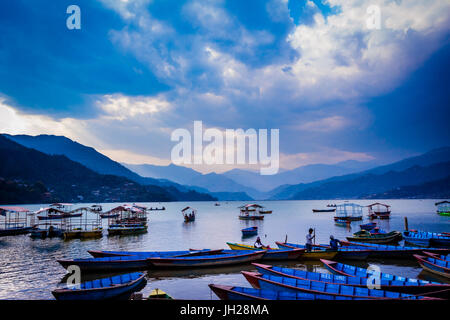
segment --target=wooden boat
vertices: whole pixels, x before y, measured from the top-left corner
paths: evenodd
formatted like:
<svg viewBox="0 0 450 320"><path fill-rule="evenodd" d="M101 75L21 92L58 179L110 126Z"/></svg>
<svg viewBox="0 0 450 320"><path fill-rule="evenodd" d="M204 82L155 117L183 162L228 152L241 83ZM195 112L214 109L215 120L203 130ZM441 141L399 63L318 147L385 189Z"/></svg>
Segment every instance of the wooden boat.
<svg viewBox="0 0 450 320"><path fill-rule="evenodd" d="M257 235L258 232L258 228L256 226L252 226L254 227L245 228L241 230L242 234L243 237L247 237Z"/></svg>
<svg viewBox="0 0 450 320"><path fill-rule="evenodd" d="M263 290L252 288L211 284L209 284L210 289L222 300L293 300L362 300L358 298L321 294L316 294L304 292L291 292L283 291Z"/></svg>
<svg viewBox="0 0 450 320"><path fill-rule="evenodd" d="M116 256L114 257L93 258L79 259L63 259L57 260L63 267L67 269L71 265L75 265L79 267L82 272L113 272L117 271L140 270L145 270L148 268L148 264L146 260L149 256Z"/></svg>
<svg viewBox="0 0 450 320"><path fill-rule="evenodd" d="M195 219L197 211L194 209L188 206L181 210L182 215L183 213L184 221L187 222L191 222L195 221Z"/></svg>
<svg viewBox="0 0 450 320"><path fill-rule="evenodd" d="M377 228L377 224L374 222L371 223L363 224L360 225L360 229L362 230L366 230L369 231L375 228L376 226Z"/></svg>
<svg viewBox="0 0 450 320"><path fill-rule="evenodd" d="M372 251L370 257L379 258L390 258L388 257L397 258L412 257L412 255L418 253L423 253L423 247L411 246L385 245L385 244L362 243L354 242L341 241L342 246L346 246L364 248L368 248ZM438 254L445 254L450 253L450 249L446 248L434 248L428 247L427 251Z"/></svg>
<svg viewBox="0 0 450 320"><path fill-rule="evenodd" d="M368 279L369 275L366 277L361 277L341 274L334 271L333 268L337 268L338 263L326 260L323 261L325 265L333 274L310 272L302 270L252 263L257 269L258 273L275 276L285 277L302 280L308 280L316 283L321 282L339 285L343 285L355 287L367 288L369 284L374 284L373 279ZM379 284L381 290L407 293L412 294L421 294L425 295L432 293L439 297L447 297L448 293L447 292L442 295L443 291L450 289L450 284L433 283L428 281L424 281L400 277L385 279L383 273L383 276L380 275L378 284ZM349 268L352 266L346 266Z"/></svg>
<svg viewBox="0 0 450 320"><path fill-rule="evenodd" d="M29 210L21 207L16 207L4 206L0 208L0 237L5 236L10 236L14 235L27 234L33 229L31 225L33 224L33 216L31 216Z"/></svg>
<svg viewBox="0 0 450 320"><path fill-rule="evenodd" d="M131 273L120 275L80 283L79 288L74 287L72 288L69 287L57 289L51 292L57 300L98 300L115 299L119 298L128 299L133 292L141 290L146 284L145 274L141 273Z"/></svg>
<svg viewBox="0 0 450 320"><path fill-rule="evenodd" d="M145 233L149 230L148 229L147 225L139 224L113 224L108 226L108 235L112 236L115 235L133 235Z"/></svg>
<svg viewBox="0 0 450 320"><path fill-rule="evenodd" d="M141 251L106 251L88 250L89 254L96 258L105 257L130 256L150 257L157 256L184 256L188 255L190 256L203 255L207 255L220 254L224 249L217 249L213 250L209 249L203 249L201 250L194 250L172 251L145 251L147 252Z"/></svg>
<svg viewBox="0 0 450 320"><path fill-rule="evenodd" d="M265 217L261 215L261 216L249 214L244 214L246 213L242 214L239 217L240 220L263 220L264 218Z"/></svg>
<svg viewBox="0 0 450 320"><path fill-rule="evenodd" d="M377 243L398 243L401 239L402 241L402 233L401 233L397 231L392 231L388 233L375 233L364 230L361 230L361 231L354 233L352 237L346 237L348 241L358 242Z"/></svg>
<svg viewBox="0 0 450 320"><path fill-rule="evenodd" d="M440 259L427 256L419 255L414 255L421 267L425 270L438 275L446 278L450 278L450 261Z"/></svg>
<svg viewBox="0 0 450 320"><path fill-rule="evenodd" d="M262 214L272 214L272 210L259 210L259 213Z"/></svg>
<svg viewBox="0 0 450 320"><path fill-rule="evenodd" d="M380 203L377 203L379 202L368 205L369 217L374 218L385 219L389 219L391 213L390 206L386 204Z"/></svg>
<svg viewBox="0 0 450 320"><path fill-rule="evenodd" d="M244 251L214 255L191 257L163 257L147 258L150 268L187 268L208 267L212 267L246 263L255 261L261 259L265 253L266 250L250 252Z"/></svg>
<svg viewBox="0 0 450 320"><path fill-rule="evenodd" d="M326 249L322 248L317 248L311 251L305 251L300 257L301 260L311 260L328 259L332 259L336 256L338 252L336 251L327 251ZM276 242L276 243L279 248L298 249L304 249L304 247L303 246L290 243L286 243Z"/></svg>
<svg viewBox="0 0 450 320"><path fill-rule="evenodd" d="M69 231L65 231L63 232L63 236L64 240L75 239L84 239L101 238L103 235L103 231L101 227L98 228L98 227L93 230L80 230L74 229Z"/></svg>
<svg viewBox="0 0 450 320"><path fill-rule="evenodd" d="M338 218L333 219L335 220L335 224L340 226L344 226L349 228L351 225L351 220L349 220Z"/></svg>
<svg viewBox="0 0 450 320"><path fill-rule="evenodd" d="M402 299L415 300L430 299L434 300L439 298L431 298L420 296L416 296L408 294L396 292L371 289L364 287L356 287L315 281L296 279L285 277L266 275L254 272L242 271L241 272L253 288L265 290L295 292L305 292L315 294L325 294L340 297L348 297L371 300L372 299L380 300L393 299Z"/></svg>
<svg viewBox="0 0 450 320"><path fill-rule="evenodd" d="M450 216L450 201L441 201L434 204L437 206L437 214L441 215L442 216Z"/></svg>
<svg viewBox="0 0 450 320"><path fill-rule="evenodd" d="M33 239L39 239L52 238L56 237L63 238L64 232L65 230L60 227L52 225L49 225L45 226L44 224L44 228L33 228L30 232L30 237Z"/></svg>
<svg viewBox="0 0 450 320"><path fill-rule="evenodd" d="M172 300L173 298L165 292L162 290L157 288L152 290L148 298L150 300Z"/></svg>
<svg viewBox="0 0 450 320"><path fill-rule="evenodd" d="M290 249L279 249L263 248L268 251L263 255L262 260L296 260L300 258L305 251L305 249L300 249L298 248L294 249L288 248ZM248 245L235 243L231 243L227 242L227 245L233 250L261 250L260 248L256 248L252 246Z"/></svg>
<svg viewBox="0 0 450 320"><path fill-rule="evenodd" d="M162 208L156 208L158 207L152 208L152 207L147 210L152 211L163 211L167 209L163 206Z"/></svg>
<svg viewBox="0 0 450 320"><path fill-rule="evenodd" d="M403 237L406 243L414 244L414 245L426 247L431 247L429 246L437 247L450 248L450 235L443 233L436 233L420 231L410 230L403 232Z"/></svg>
<svg viewBox="0 0 450 320"><path fill-rule="evenodd" d="M442 283L403 277L384 273L377 273L371 270L352 266L336 262L323 259L321 261L327 269L337 277L341 276L346 278L349 283L351 283L366 286L369 280L371 284L375 284L374 281L376 279L381 289L384 290L400 292L412 294L422 294L424 295L448 299L450 296L450 284L446 284Z"/></svg>
<svg viewBox="0 0 450 320"><path fill-rule="evenodd" d="M353 203L344 203L336 206L336 211L334 219L335 221L339 220L356 221L362 220L363 216L362 209L363 208L361 205Z"/></svg>
<svg viewBox="0 0 450 320"><path fill-rule="evenodd" d="M450 261L450 254L442 255L437 254L435 253L424 251L423 250L422 254L428 257L435 258L433 259L438 259L444 261Z"/></svg>
<svg viewBox="0 0 450 320"><path fill-rule="evenodd" d="M107 219L118 218L120 214L118 213L102 213L98 215L103 219Z"/></svg>
<svg viewBox="0 0 450 320"><path fill-rule="evenodd" d="M334 212L336 211L335 207L334 209L313 209L311 210L315 213L325 212L323 213L328 212Z"/></svg>
<svg viewBox="0 0 450 320"><path fill-rule="evenodd" d="M369 256L371 251L366 248L356 248L358 249L353 248L339 247L337 251L331 250L330 246L326 245L313 245L314 250L319 250L327 252L335 253L334 258L340 258L354 260L365 260ZM306 249L305 245L289 243L283 243L287 246L293 248ZM309 253L305 251L303 256Z"/></svg>

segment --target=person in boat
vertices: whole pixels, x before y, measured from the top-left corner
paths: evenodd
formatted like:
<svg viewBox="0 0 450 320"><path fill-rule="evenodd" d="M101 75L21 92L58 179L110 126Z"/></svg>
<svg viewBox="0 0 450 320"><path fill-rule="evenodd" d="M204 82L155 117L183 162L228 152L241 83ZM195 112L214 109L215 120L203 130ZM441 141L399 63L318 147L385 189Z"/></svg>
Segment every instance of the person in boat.
<svg viewBox="0 0 450 320"><path fill-rule="evenodd" d="M330 249L333 251L337 251L339 246L342 246L341 242L337 239L335 239L333 235L330 235Z"/></svg>
<svg viewBox="0 0 450 320"><path fill-rule="evenodd" d="M264 248L264 246L261 241L260 237L258 236L254 244L254 247L257 248Z"/></svg>
<svg viewBox="0 0 450 320"><path fill-rule="evenodd" d="M308 234L306 236L306 251L310 252L311 251L312 251L313 240L315 239L315 235L313 235L313 231L315 231L311 228L310 227Z"/></svg>

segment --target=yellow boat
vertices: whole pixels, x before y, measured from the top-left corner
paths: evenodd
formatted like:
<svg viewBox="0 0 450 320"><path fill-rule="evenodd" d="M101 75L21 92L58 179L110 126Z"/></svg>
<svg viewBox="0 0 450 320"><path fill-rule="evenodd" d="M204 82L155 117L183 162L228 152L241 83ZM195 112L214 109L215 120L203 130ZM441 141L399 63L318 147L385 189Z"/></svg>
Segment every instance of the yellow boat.
<svg viewBox="0 0 450 320"><path fill-rule="evenodd" d="M98 238L102 237L102 228L97 228L94 230L84 230L76 229L68 231L63 232L63 237L65 240L74 239L85 239Z"/></svg>
<svg viewBox="0 0 450 320"><path fill-rule="evenodd" d="M273 248L265 247L264 246L261 248L255 248L254 246L242 244L235 243L231 243L227 242L227 245L231 248L229 249L236 250L258 250L265 249L263 250L271 249ZM277 248L274 249L277 250Z"/></svg>
<svg viewBox="0 0 450 320"><path fill-rule="evenodd" d="M331 260L339 253L337 251L317 250L313 250L311 251L306 251L301 255L300 259L307 260L318 260L322 259ZM300 248L300 246L295 246L291 244L276 242L279 248L288 248L293 249Z"/></svg>
<svg viewBox="0 0 450 320"><path fill-rule="evenodd" d="M153 290L152 290L148 298L149 299L165 299L172 300L173 298L165 292L164 291L157 288Z"/></svg>

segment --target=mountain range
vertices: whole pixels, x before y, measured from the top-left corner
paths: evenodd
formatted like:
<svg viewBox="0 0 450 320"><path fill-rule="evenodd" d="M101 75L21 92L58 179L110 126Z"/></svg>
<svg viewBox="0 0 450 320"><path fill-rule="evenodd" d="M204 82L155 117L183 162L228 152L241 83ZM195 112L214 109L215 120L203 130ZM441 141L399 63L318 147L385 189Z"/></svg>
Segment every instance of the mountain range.
<svg viewBox="0 0 450 320"><path fill-rule="evenodd" d="M448 189L426 193L424 188L434 181L443 187L449 174L450 147L445 147L389 164L380 166L374 161L365 162L353 161L346 161L334 164L316 164L303 166L290 170L285 170L273 176L261 176L258 172L236 169L220 174L216 173L203 174L192 169L174 165L162 166L147 164L121 164L100 153L93 148L82 145L65 137L48 135L29 136L25 135L3 135L3 137L24 147L33 149L49 156L62 156L85 167L96 174L122 177L139 185L157 187L168 193L171 200L181 200L204 199L207 194L211 199L251 201L249 200L328 199L369 198L399 194L403 197L415 197L419 195L441 194L444 198Z"/></svg>
<svg viewBox="0 0 450 320"><path fill-rule="evenodd" d="M74 161L63 155L49 155L32 148L28 148L0 135L0 202L5 203L31 203L66 202L154 202L167 201L184 201L199 200L212 201L217 199L208 194L199 193L193 190L186 192L181 191L173 187L163 187L149 184L143 185L125 177L111 174L101 174L90 169L78 162Z"/></svg>

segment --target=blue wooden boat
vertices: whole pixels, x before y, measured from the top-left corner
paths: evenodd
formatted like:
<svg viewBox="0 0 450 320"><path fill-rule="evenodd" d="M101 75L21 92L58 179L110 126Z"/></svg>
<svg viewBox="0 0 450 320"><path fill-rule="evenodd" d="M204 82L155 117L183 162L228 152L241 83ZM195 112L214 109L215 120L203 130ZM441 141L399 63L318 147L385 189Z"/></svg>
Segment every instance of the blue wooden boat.
<svg viewBox="0 0 450 320"><path fill-rule="evenodd" d="M369 255L371 251L366 248L356 248L338 247L337 253L334 257L345 259L354 260L366 260ZM323 250L329 252L337 252L332 250L331 250L330 246L326 245L314 245L313 247L314 249ZM290 246L288 247L295 248L306 249L306 246L301 244L286 243L285 245ZM278 241L277 244L278 246Z"/></svg>
<svg viewBox="0 0 450 320"><path fill-rule="evenodd" d="M379 244L375 244L361 243L341 241L344 246L357 249L361 249L365 248L370 250L369 258L396 258L394 259L403 258L413 258L413 254L419 254L423 251L423 247L403 246L387 245ZM442 254L446 254L450 252L450 249L442 248L427 248L428 251L435 253Z"/></svg>
<svg viewBox="0 0 450 320"><path fill-rule="evenodd" d="M371 223L363 224L360 225L360 228L361 230L365 230L369 231L375 228L378 225L374 222Z"/></svg>
<svg viewBox="0 0 450 320"><path fill-rule="evenodd" d="M422 254L429 257L436 259L439 259L445 261L450 261L450 254L442 255L441 255L434 253L426 251L423 251Z"/></svg>
<svg viewBox="0 0 450 320"><path fill-rule="evenodd" d="M365 300L361 298L348 297L331 295L321 294L315 294L303 292L291 292L283 291L263 290L251 288L210 284L208 285L214 293L222 300Z"/></svg>
<svg viewBox="0 0 450 320"><path fill-rule="evenodd" d="M114 257L95 258L77 259L72 259L68 260L62 259L57 261L66 269L71 265L75 265L79 267L81 271L86 272L111 272L129 270L143 270L147 269L148 265L146 261L147 256L118 256Z"/></svg>
<svg viewBox="0 0 450 320"><path fill-rule="evenodd" d="M294 249L289 248L287 249L272 249L266 247L262 248L262 249L267 250L261 260L297 260L302 256L305 251L305 249L298 248ZM227 242L227 245L233 250L249 250L253 251L262 250L260 248L256 248L252 246L243 244L233 243Z"/></svg>
<svg viewBox="0 0 450 320"><path fill-rule="evenodd" d="M257 235L258 231L258 228L256 226L252 226L254 227L245 228L240 231L242 231L242 235L243 237L247 237Z"/></svg>
<svg viewBox="0 0 450 320"><path fill-rule="evenodd" d="M128 299L133 292L140 291L145 286L147 282L143 273L130 273L128 274L119 275L107 278L97 279L92 281L82 282L77 289L77 287L70 287L60 288L52 291L53 296L58 300L99 300L116 299L120 298L124 299Z"/></svg>
<svg viewBox="0 0 450 320"><path fill-rule="evenodd" d="M188 255L192 256L196 255L217 254L221 253L224 249L217 249L213 250L209 249L204 249L200 250L194 250L172 251L106 251L88 250L89 254L96 258L105 257L130 256L144 256L148 257L153 256L179 256Z"/></svg>
<svg viewBox="0 0 450 320"><path fill-rule="evenodd" d="M147 258L147 262L151 268L187 268L208 267L212 267L245 263L252 262L261 259L265 253L265 250L257 251L229 250L223 250L224 254L203 256L185 257L155 257Z"/></svg>
<svg viewBox="0 0 450 320"><path fill-rule="evenodd" d="M418 255L414 255L420 265L423 269L438 275L446 278L450 278L450 261L446 260L442 260L438 258L434 258L427 256Z"/></svg>
<svg viewBox="0 0 450 320"><path fill-rule="evenodd" d="M336 296L357 298L370 300L374 299L378 300L395 299L420 300L425 299L440 299L438 298L431 298L420 296L411 295L403 293L380 290L373 289L369 289L365 287L355 287L328 283L317 281L304 280L270 275L266 275L254 272L241 271L242 273L253 288L265 290L296 292L305 292L315 294L324 294Z"/></svg>
<svg viewBox="0 0 450 320"><path fill-rule="evenodd" d="M360 268L336 262L323 259L324 266L334 275L325 274L318 279L330 279L328 280L319 280L325 282L330 282L352 286L363 287L367 287L368 283L374 284L376 278L377 282L380 286L381 290L400 292L412 294L421 294L429 296L430 295L443 298L449 298L450 288L450 284L446 284L397 276L384 273L376 273L369 269ZM294 275L301 274L297 269L295 273L291 272ZM289 273L289 270L284 272Z"/></svg>
<svg viewBox="0 0 450 320"><path fill-rule="evenodd" d="M428 247L432 246L437 247L450 248L450 235L446 233L436 233L420 231L414 231L411 230L403 232L403 237L406 243L410 243L419 246Z"/></svg>

